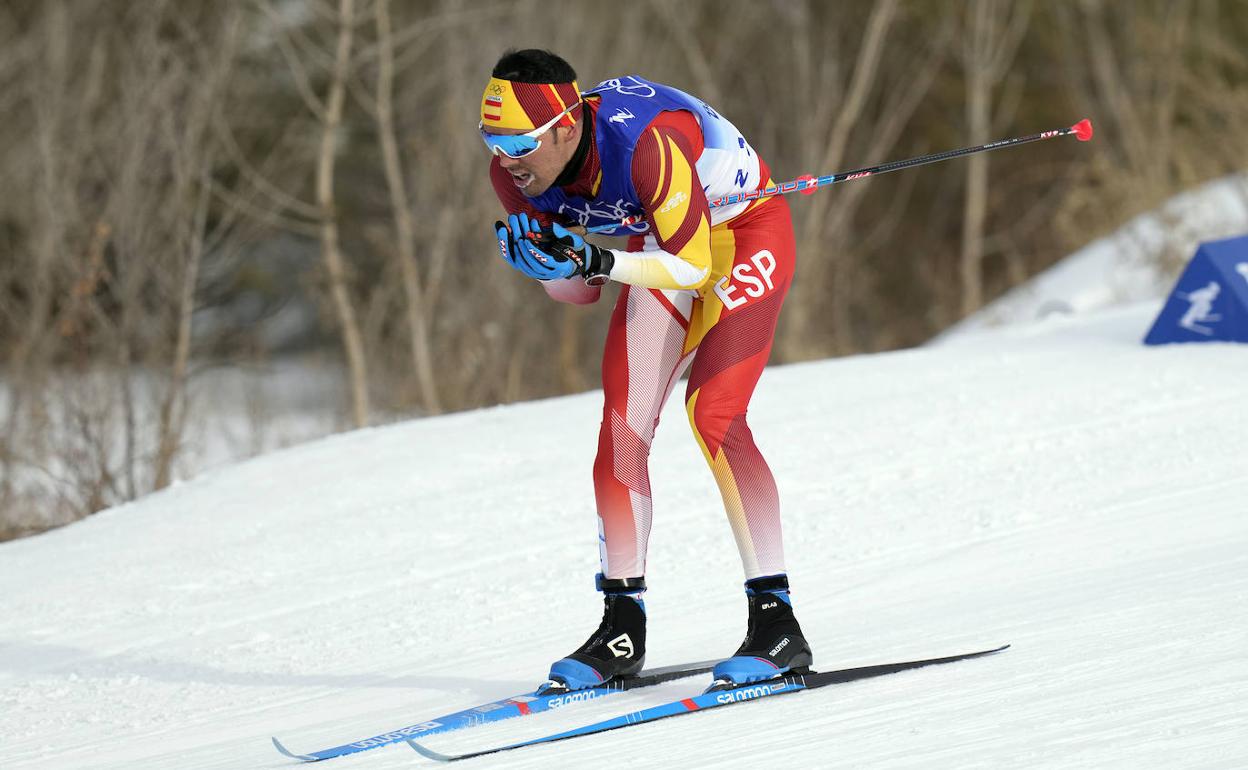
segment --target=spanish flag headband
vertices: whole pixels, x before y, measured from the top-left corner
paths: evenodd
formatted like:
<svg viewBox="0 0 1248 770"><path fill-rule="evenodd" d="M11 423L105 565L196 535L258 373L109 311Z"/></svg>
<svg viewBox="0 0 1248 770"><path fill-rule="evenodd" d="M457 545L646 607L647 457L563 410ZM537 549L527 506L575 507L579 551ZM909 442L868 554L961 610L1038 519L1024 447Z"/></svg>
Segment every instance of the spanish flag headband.
<svg viewBox="0 0 1248 770"><path fill-rule="evenodd" d="M484 91L481 107L481 122L484 129L515 129L530 131L546 123L580 100L580 92L576 82L564 83L532 83L514 82L498 78L491 78ZM555 125L572 127L576 121L570 111Z"/></svg>

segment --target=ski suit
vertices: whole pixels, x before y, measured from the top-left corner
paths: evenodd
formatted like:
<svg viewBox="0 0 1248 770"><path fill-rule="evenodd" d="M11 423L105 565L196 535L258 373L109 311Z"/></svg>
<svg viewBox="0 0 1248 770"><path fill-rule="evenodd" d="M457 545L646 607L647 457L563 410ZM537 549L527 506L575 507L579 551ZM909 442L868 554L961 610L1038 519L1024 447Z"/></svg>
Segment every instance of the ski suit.
<svg viewBox="0 0 1248 770"><path fill-rule="evenodd" d="M543 222L597 227L644 211L645 221L608 234L628 236L627 251L617 250L611 279L623 284L611 318L602 364L604 405L593 478L599 523L601 570L605 578L644 577L653 509L649 471L650 448L663 405L684 372L689 372L684 401L694 434L719 487L747 578L785 573L778 493L773 475L756 444L747 421L747 407L770 353L779 313L794 273L795 245L788 204L781 196L708 209L708 198L760 188L771 182L768 169L737 129L703 101L678 90L634 76L608 80L585 93L585 131L590 133L588 151L574 181L533 198L523 196L494 158L490 174L500 201L509 213L525 212ZM574 278L543 283L550 297L581 304L598 301L600 290Z"/></svg>

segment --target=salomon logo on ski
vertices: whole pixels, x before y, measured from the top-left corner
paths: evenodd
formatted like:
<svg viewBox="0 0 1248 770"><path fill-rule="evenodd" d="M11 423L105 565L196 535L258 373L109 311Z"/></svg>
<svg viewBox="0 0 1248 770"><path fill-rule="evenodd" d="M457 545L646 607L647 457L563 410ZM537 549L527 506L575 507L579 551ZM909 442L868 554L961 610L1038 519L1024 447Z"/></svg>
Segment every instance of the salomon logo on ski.
<svg viewBox="0 0 1248 770"><path fill-rule="evenodd" d="M362 749L372 748L378 746L391 744L408 737L421 734L443 726L440 722L432 721L406 727L393 732L384 734L349 745Z"/></svg>
<svg viewBox="0 0 1248 770"><path fill-rule="evenodd" d="M590 689L586 690L572 691L564 695L556 696L552 696L548 703L548 708L552 710L558 708L575 703L587 701L597 698L600 694L598 690Z"/></svg>
<svg viewBox="0 0 1248 770"><path fill-rule="evenodd" d="M786 689L787 684L784 680L771 685L740 688L718 693L715 699L718 704L728 704L777 694Z"/></svg>

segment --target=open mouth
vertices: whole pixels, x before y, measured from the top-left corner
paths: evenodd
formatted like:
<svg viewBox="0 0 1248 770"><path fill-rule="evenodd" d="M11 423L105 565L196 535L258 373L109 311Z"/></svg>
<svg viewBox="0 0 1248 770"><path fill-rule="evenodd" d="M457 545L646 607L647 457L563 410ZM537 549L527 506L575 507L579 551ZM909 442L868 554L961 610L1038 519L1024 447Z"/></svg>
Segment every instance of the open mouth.
<svg viewBox="0 0 1248 770"><path fill-rule="evenodd" d="M518 188L523 189L529 186L534 180L534 176L531 172L525 171L516 171L514 170L510 172L513 178L513 182Z"/></svg>

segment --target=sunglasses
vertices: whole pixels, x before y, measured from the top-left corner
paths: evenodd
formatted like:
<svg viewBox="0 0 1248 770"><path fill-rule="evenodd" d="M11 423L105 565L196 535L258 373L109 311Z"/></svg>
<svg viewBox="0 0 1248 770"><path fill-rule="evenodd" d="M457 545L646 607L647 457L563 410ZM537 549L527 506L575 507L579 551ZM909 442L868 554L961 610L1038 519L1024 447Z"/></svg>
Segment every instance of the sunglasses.
<svg viewBox="0 0 1248 770"><path fill-rule="evenodd" d="M581 104L578 100L546 123L526 133L514 135L499 135L490 133L485 130L483 121L478 127L486 146L492 154L501 153L515 159L524 157L539 149L542 143L539 137L552 128L562 117Z"/></svg>

